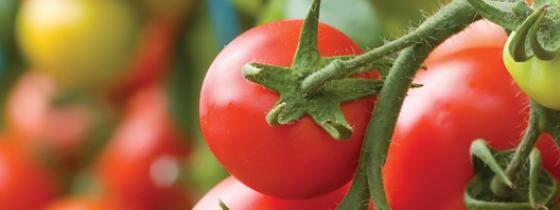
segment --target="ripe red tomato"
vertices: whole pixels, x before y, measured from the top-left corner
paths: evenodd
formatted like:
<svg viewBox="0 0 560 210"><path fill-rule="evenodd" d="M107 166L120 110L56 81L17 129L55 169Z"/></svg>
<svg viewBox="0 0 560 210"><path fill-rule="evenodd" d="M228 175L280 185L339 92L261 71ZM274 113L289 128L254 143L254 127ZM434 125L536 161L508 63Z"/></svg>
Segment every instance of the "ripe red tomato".
<svg viewBox="0 0 560 210"><path fill-rule="evenodd" d="M109 194L127 201L139 203L151 209L167 210L172 209L186 209L190 206L187 192L178 184L181 168L181 162L187 157L188 151L185 139L173 125L168 112L165 93L161 87L143 89L132 98L123 122L118 128L115 134L101 155L98 171L102 184Z"/></svg>
<svg viewBox="0 0 560 210"><path fill-rule="evenodd" d="M499 149L510 149L516 146L526 125L528 114L528 99L512 81L501 59L502 47L479 47L459 51L434 60L427 64L428 70L420 73L414 82L424 84L424 87L411 90L405 100L392 141L384 171L385 187L393 210L403 210L427 209L434 210L458 210L465 209L463 199L465 188L474 175L470 159L469 149L472 142L480 137L487 140L490 145ZM560 177L560 169L558 165L560 154L548 136L543 136L540 140L539 147L541 151L545 168L551 171L556 177Z"/></svg>
<svg viewBox="0 0 560 210"><path fill-rule="evenodd" d="M193 210L220 210L219 201L223 201L226 206L233 210L334 210L344 197L349 189L349 184L335 191L319 197L303 200L286 200L265 195L255 191L241 183L233 177L229 177L215 187L202 198L194 208Z"/></svg>
<svg viewBox="0 0 560 210"><path fill-rule="evenodd" d="M100 198L76 197L70 197L66 198L63 198L49 204L44 210L142 210L146 209L138 206L133 206L126 204L122 202L119 202L114 199Z"/></svg>
<svg viewBox="0 0 560 210"><path fill-rule="evenodd" d="M327 193L339 188L350 181L356 167L365 128L375 101L371 98L353 101L343 104L342 109L348 121L353 127L355 132L351 138L345 141L337 141L332 138L309 117L305 117L287 126L270 127L265 120L265 116L279 98L278 94L264 87L244 79L241 72L244 65L250 62L255 62L283 66L290 66L297 46L302 24L302 20L290 20L271 23L251 29L235 39L217 56L210 68L203 83L200 101L200 121L203 133L210 148L218 159L231 174L248 186L262 193L284 198L308 198ZM319 24L319 50L323 57L329 56L358 54L362 52L353 41L337 30L324 24Z"/></svg>
<svg viewBox="0 0 560 210"><path fill-rule="evenodd" d="M9 139L0 138L1 143L0 146L0 209L13 210L37 210L44 206L50 201L56 198L59 192L59 188L53 176L38 163L30 153L17 146L4 143Z"/></svg>
<svg viewBox="0 0 560 210"><path fill-rule="evenodd" d="M55 105L55 100L59 90L51 79L41 73L33 72L28 72L21 77L10 94L7 105L7 124L10 135L17 136L16 140L21 143L33 149L37 149L54 155L69 166L75 165L85 158L87 148L94 141L101 140L92 138L94 132L100 132L99 125L106 126L109 117L106 109L78 100L68 100L62 105Z"/></svg>

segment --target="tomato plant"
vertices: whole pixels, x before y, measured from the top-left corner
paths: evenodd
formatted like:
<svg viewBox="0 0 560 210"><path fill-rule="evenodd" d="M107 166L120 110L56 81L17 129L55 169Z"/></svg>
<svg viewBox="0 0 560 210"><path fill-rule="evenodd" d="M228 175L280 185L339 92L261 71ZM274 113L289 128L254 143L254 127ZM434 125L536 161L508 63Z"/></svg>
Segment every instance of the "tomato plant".
<svg viewBox="0 0 560 210"><path fill-rule="evenodd" d="M465 209L463 199L465 187L474 174L470 161L469 150L472 141L481 138L486 139L491 146L501 149L511 149L516 146L527 121L528 113L528 99L513 82L500 59L502 47L478 47L463 50L432 60L427 65L428 70L420 73L414 81L425 86L409 91L402 109L391 145L384 173L386 188L392 208L396 210L421 209L444 210L454 210ZM553 173L556 177L560 177L560 171L556 165L560 155L549 137L543 136L539 145L545 167Z"/></svg>
<svg viewBox="0 0 560 210"><path fill-rule="evenodd" d="M241 183L233 177L229 177L216 186L202 198L194 208L193 210L221 210L220 205L220 200L229 208L233 210L310 210L334 210L339 202L340 202L348 190L349 184L339 189L324 195L314 198L302 200L286 200L265 195L255 191Z"/></svg>
<svg viewBox="0 0 560 210"><path fill-rule="evenodd" d="M21 148L12 144L5 143L12 136L7 138L0 138L1 143L0 146L0 209L35 210L39 209L55 198L59 193L59 188L54 178L49 171L44 168L34 159L33 155Z"/></svg>
<svg viewBox="0 0 560 210"><path fill-rule="evenodd" d="M266 113L272 108L279 97L278 93L243 78L242 67L250 62L281 66L291 66L296 51L303 22L298 19L271 23L251 29L238 37L223 49L212 64L203 82L200 100L200 124L207 143L218 159L232 175L248 186L262 193L285 198L307 198L327 193L341 187L350 180L355 170L365 127L374 102L371 97L342 104L342 109L347 120L354 130L354 134L346 141L336 141L310 118L306 116L290 125L271 127L265 120ZM354 55L362 52L357 45L342 33L324 24L320 24L318 30L318 48L321 56Z"/></svg>
<svg viewBox="0 0 560 210"><path fill-rule="evenodd" d="M115 199L105 198L100 198L78 197L65 197L67 198L62 198L55 201L49 204L44 210L101 210L142 210L146 209L138 206L134 206L120 202L116 201Z"/></svg>
<svg viewBox="0 0 560 210"><path fill-rule="evenodd" d="M189 200L188 193L182 187L179 182L181 167L180 163L187 157L188 149L184 138L171 121L167 107L165 92L160 87L151 87L141 90L131 100L125 118L101 155L98 170L102 185L110 194L128 201L141 204L152 209L185 209L189 207Z"/></svg>
<svg viewBox="0 0 560 210"><path fill-rule="evenodd" d="M560 97L557 90L560 88L560 84L557 80L560 76L560 71L558 71L560 64L560 53L551 60L542 60L537 57L533 57L525 61L518 62L513 59L511 53L508 49L512 39L510 38L503 53L503 59L508 70L513 78L523 91L529 95L534 100L545 106L553 109L560 110ZM512 35L509 37L515 37Z"/></svg>
<svg viewBox="0 0 560 210"><path fill-rule="evenodd" d="M77 1L71 0L30 0L24 2L17 20L19 41L23 52L29 62L39 70L48 74L63 86L74 89L87 90L96 90L104 88L116 81L120 76L128 63L135 39L137 24L136 16L129 3L123 0L109 0L93 1L81 0Z"/></svg>

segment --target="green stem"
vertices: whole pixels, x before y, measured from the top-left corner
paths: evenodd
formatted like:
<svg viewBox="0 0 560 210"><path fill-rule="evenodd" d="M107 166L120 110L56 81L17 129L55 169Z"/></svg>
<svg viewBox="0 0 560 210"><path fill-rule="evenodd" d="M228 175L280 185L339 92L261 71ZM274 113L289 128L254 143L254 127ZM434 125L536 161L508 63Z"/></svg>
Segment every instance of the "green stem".
<svg viewBox="0 0 560 210"><path fill-rule="evenodd" d="M307 92L317 89L327 81L331 79L358 72L361 68L366 67L371 63L386 56L423 41L428 37L432 37L434 30L446 30L443 28L435 29L443 18L448 18L441 16L438 18L431 18L426 21L415 30L412 32L402 37L354 58L350 60L338 60L324 67L320 70L308 76L302 83L302 91ZM437 14L438 15L448 12L444 9Z"/></svg>
<svg viewBox="0 0 560 210"><path fill-rule="evenodd" d="M546 112L543 107L531 101L531 108L528 126L524 134L520 143L513 156L511 161L508 165L505 172L507 176L513 183L512 188L505 183L495 178L492 181L491 188L494 193L499 196L507 196L509 192L513 191L516 187L519 182L518 175L527 163L530 154L538 140L540 135L543 131L543 125L547 124L547 123L542 116L545 116Z"/></svg>
<svg viewBox="0 0 560 210"><path fill-rule="evenodd" d="M369 123L360 159L360 163L351 189L347 197L338 209L345 210L367 209L363 202L369 200L369 191L371 193L376 209L386 210L390 209L383 186L382 170L398 116L407 92L417 71L431 51L449 37L461 31L469 24L479 19L474 9L464 0L455 0L426 21L414 33L420 33L421 39L414 41L416 44L406 49L399 55L387 77L385 85L380 94L372 119ZM357 59L354 65L362 65L372 61L367 59L375 59L378 55L369 52L368 55ZM405 37L415 37L419 35L409 35ZM366 186L370 190L363 190ZM364 187L364 183L369 184ZM386 49L386 47L379 48Z"/></svg>

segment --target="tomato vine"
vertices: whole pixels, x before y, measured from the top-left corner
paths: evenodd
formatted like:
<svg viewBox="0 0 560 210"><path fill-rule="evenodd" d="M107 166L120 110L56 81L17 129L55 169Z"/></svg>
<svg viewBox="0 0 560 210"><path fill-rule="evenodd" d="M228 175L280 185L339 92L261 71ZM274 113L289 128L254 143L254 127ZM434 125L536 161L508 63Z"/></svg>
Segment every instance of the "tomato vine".
<svg viewBox="0 0 560 210"><path fill-rule="evenodd" d="M532 57L544 60L557 58L560 47L560 23L554 19L560 16L560 8L554 0L536 0L532 7L522 0L454 0L410 33L396 40L358 56L348 57L321 58L317 49L317 29L320 0L315 0L303 27L297 52L292 68L285 68L253 63L244 66L244 75L248 79L281 93L281 97L267 117L268 124L275 126L289 124L308 113L319 125L335 139L344 139L352 136L352 131L338 107L340 103L378 93L378 101L370 120L360 156L358 168L350 192L337 210L366 210L372 198L376 209L385 210L391 209L385 194L382 172L399 113L408 89L413 85L412 80L430 53L441 43L479 19L486 18L511 31L515 31L509 50L515 61L525 61ZM539 151L534 148L537 140L542 133L550 133L560 147L560 113L532 101L529 124L520 144L515 151L495 151L487 146L483 140L473 142L471 152L476 174L465 193L465 204L468 209L540 209L555 208L555 202L558 195L558 185L553 177L541 167ZM383 68L388 68L388 75L383 74L383 81L354 78L356 74L370 71L372 67L384 73ZM336 96L340 99L322 100L325 96L329 97ZM398 53L396 60L390 58ZM519 176L527 172L530 176Z"/></svg>

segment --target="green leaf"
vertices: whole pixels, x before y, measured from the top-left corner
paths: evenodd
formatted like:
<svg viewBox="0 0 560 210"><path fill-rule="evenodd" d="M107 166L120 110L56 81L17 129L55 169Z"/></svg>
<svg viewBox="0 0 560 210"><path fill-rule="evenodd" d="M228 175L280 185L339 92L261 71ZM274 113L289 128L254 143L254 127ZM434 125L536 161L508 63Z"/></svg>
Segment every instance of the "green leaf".
<svg viewBox="0 0 560 210"><path fill-rule="evenodd" d="M376 11L368 0L324 0L321 6L321 15L320 20L340 30L356 41L362 48L372 48L382 44L383 38L383 30ZM311 0L287 0L285 10L286 18L301 18L305 17L307 10L311 4Z"/></svg>

